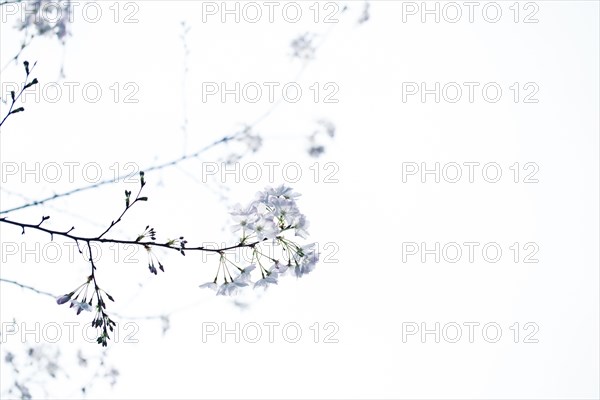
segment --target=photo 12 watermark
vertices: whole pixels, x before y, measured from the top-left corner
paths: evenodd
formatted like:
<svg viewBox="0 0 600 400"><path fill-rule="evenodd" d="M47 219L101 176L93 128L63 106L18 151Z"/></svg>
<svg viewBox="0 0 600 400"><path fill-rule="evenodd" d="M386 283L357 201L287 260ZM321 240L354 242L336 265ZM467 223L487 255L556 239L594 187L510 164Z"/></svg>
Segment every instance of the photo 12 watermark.
<svg viewBox="0 0 600 400"><path fill-rule="evenodd" d="M534 24L539 23L538 14L541 8L537 2L510 1L493 2L465 1L418 1L402 1L401 6L401 23L444 23L448 24L467 23L481 23L496 24L502 21L509 21L513 23Z"/></svg>
<svg viewBox="0 0 600 400"><path fill-rule="evenodd" d="M64 27L66 23L83 22L94 24L104 20L115 23L132 24L139 24L140 6L144 2L132 1L84 1L62 0L43 0L39 1L2 1L0 9L0 20L4 25L16 17L22 24L30 24L46 28L51 30L58 27Z"/></svg>
<svg viewBox="0 0 600 400"><path fill-rule="evenodd" d="M494 321L480 322L453 322L402 322L401 343L492 343L507 342L528 344L539 343L537 336L540 329L538 324L533 322L502 324Z"/></svg>
<svg viewBox="0 0 600 400"><path fill-rule="evenodd" d="M338 255L341 246L336 242L327 242L323 243L315 242L313 257L318 258L319 264L336 264L340 262ZM252 264L256 262L256 255L254 249L250 247L246 247L240 249L227 255L228 260L233 263L238 265L243 264ZM270 241L262 241L261 246L260 255L270 259L280 259L282 255L282 248L281 244ZM218 260L222 255L215 251L209 251L207 252L202 252L201 258L203 263ZM202 242L201 246L206 249L211 249L213 250L225 248L229 245L227 242Z"/></svg>
<svg viewBox="0 0 600 400"><path fill-rule="evenodd" d="M452 242L401 242L402 263L416 262L425 263L449 263L454 264L459 262L472 264L482 262L492 264L498 263L505 257L510 259L514 263L536 264L541 261L537 258L541 247L535 242L501 244L497 242Z"/></svg>
<svg viewBox="0 0 600 400"><path fill-rule="evenodd" d="M248 322L242 323L238 322L232 323L220 322L202 322L201 335L202 343L287 343L291 344L300 343L312 343L335 344L339 343L339 336L340 328L338 324L334 322L326 322L322 323L316 322L307 324L290 321L286 322Z"/></svg>
<svg viewBox="0 0 600 400"><path fill-rule="evenodd" d="M124 82L113 82L108 84L90 81L89 82L61 81L59 82L41 82L24 90L20 98L20 102L24 105L34 103L57 103L61 102L66 103L89 103L94 104L102 101L121 104L135 104L139 103L139 98L140 86L135 82L130 81ZM5 102L10 101L9 96L11 92L19 92L22 84L19 82L7 82L5 81L0 84L1 92L6 97L2 99Z"/></svg>
<svg viewBox="0 0 600 400"><path fill-rule="evenodd" d="M535 82L521 82L501 83L492 81L484 82L471 81L469 82L422 82L402 82L401 93L401 99L402 103L461 103L485 103L492 104L501 102L501 101L526 104L536 104L540 102L539 98L540 86Z"/></svg>
<svg viewBox="0 0 600 400"><path fill-rule="evenodd" d="M303 98L316 103L339 103L338 93L341 91L339 85L335 82L327 81L329 82L314 82L310 84L303 84L296 82L202 82L201 98L203 103L213 102L228 103L226 102L243 103L255 103L264 102L272 104L281 100L287 103L299 103Z"/></svg>
<svg viewBox="0 0 600 400"><path fill-rule="evenodd" d="M307 165L296 162L262 161L264 162L233 162L229 163L223 162L202 162L201 167L201 179L202 183L206 183L212 180L223 184L244 182L249 183L256 183L261 182L267 184L281 183L292 184L297 183L303 180L315 183L331 184L340 182L339 174L340 168L339 164L332 162L315 162Z"/></svg>
<svg viewBox="0 0 600 400"><path fill-rule="evenodd" d="M477 183L482 182L495 184L502 181L506 181L516 183L540 183L538 176L541 167L536 163L530 161L524 162L504 163L500 163L493 161L453 161L441 163L439 162L424 162L408 161L401 164L401 172L402 183L441 183Z"/></svg>
<svg viewBox="0 0 600 400"><path fill-rule="evenodd" d="M203 23L213 22L226 23L241 23L254 24L262 22L273 23L283 22L293 24L301 22L312 22L316 24L335 24L339 22L338 16L345 10L339 2L327 1L215 1L202 1L201 6L201 19Z"/></svg>
<svg viewBox="0 0 600 400"><path fill-rule="evenodd" d="M75 241L66 241L62 242L54 241L47 242L31 241L2 241L0 244L0 259L3 264L14 262L25 264L30 263L38 264L42 262L54 264L67 262L71 263L79 261L83 261L87 262L91 260L96 263L102 260L111 261L115 263L132 264L136 264L142 261L138 255L142 255L146 259L149 252L142 247L129 244L124 244L110 243L102 245L96 242L90 243L89 249L87 246L79 246Z"/></svg>
<svg viewBox="0 0 600 400"><path fill-rule="evenodd" d="M97 343L97 328L93 326L92 322L82 324L78 322L47 322L43 323L37 322L2 322L0 325L0 343L4 344L17 342L22 343L74 343L82 339L89 343ZM110 332L111 338L115 343L123 343L128 344L139 343L139 339L136 337L140 330L139 325L133 322L126 322L121 324L117 323L113 326L113 330Z"/></svg>
<svg viewBox="0 0 600 400"><path fill-rule="evenodd" d="M139 165L133 162L117 162L107 165L94 161L82 162L76 161L48 162L4 161L0 163L0 181L2 184L13 183L48 183L52 184L59 183L70 183L83 182L91 184L95 184L107 180L115 183L121 181L127 184L139 184L140 180L139 175L140 169Z"/></svg>

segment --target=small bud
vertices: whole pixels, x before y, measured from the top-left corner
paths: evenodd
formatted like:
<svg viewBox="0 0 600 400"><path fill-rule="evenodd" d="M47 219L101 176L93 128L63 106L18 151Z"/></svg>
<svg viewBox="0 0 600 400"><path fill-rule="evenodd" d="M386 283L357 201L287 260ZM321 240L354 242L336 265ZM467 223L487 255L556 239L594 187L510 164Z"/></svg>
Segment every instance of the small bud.
<svg viewBox="0 0 600 400"><path fill-rule="evenodd" d="M154 265L153 264L149 264L149 268L150 272L156 275L157 275L157 271Z"/></svg>
<svg viewBox="0 0 600 400"><path fill-rule="evenodd" d="M57 299L57 304L60 305L61 305L71 300L73 293L69 293L62 296Z"/></svg>
<svg viewBox="0 0 600 400"><path fill-rule="evenodd" d="M31 82L25 85L24 89L26 89L37 84L38 82L37 78L33 78L35 79Z"/></svg>

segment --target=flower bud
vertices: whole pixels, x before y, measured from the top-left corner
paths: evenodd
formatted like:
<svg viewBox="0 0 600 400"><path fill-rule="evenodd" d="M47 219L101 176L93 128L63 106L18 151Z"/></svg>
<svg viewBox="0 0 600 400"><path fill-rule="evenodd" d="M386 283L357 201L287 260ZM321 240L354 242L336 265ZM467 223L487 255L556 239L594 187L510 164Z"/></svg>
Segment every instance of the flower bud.
<svg viewBox="0 0 600 400"><path fill-rule="evenodd" d="M68 294L66 294L62 296L57 299L57 304L61 305L67 302L71 299L72 293Z"/></svg>

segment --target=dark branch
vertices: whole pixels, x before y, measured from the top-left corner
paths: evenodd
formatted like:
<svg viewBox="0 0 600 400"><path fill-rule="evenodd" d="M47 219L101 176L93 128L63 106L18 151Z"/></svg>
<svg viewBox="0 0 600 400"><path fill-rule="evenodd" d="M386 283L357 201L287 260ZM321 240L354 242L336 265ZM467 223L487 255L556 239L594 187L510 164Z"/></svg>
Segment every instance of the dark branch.
<svg viewBox="0 0 600 400"><path fill-rule="evenodd" d="M181 247L168 243L163 243L152 241L141 241L131 240L111 239L98 237L91 237L79 236L71 234L72 228L66 231L59 231L45 228L37 224L28 224L9 220L6 218L0 218L0 222L17 226L21 228L23 233L28 229L32 229L47 233L53 236L61 236L73 240L77 242L88 243L94 242L99 243L125 244L138 246L167 248L172 250L181 251ZM248 243L241 243L234 245L217 249L207 248L203 246L189 247L186 246L183 250L188 251L201 251L219 253L240 248L254 247L261 242L259 241Z"/></svg>
<svg viewBox="0 0 600 400"><path fill-rule="evenodd" d="M20 112L24 111L24 107L21 107L14 109L15 104L18 102L24 91L28 88L33 86L37 84L38 82L37 78L35 78L30 82L28 82L31 73L35 67L36 63L35 62L30 70L29 66L29 62L25 61L24 64L26 75L23 85L18 94L11 90L11 104L7 113L4 117L0 122L0 128L10 115Z"/></svg>

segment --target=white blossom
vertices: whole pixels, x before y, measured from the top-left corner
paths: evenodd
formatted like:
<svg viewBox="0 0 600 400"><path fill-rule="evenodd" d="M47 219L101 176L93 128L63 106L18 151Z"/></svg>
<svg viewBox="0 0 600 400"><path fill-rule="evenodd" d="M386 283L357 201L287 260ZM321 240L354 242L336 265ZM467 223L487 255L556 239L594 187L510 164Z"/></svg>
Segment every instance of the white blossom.
<svg viewBox="0 0 600 400"><path fill-rule="evenodd" d="M301 215L296 204L294 200L283 198L285 197L278 197L276 198L272 198L270 204L272 206L274 215L277 219L283 221L283 226L292 225L295 220L299 219Z"/></svg>
<svg viewBox="0 0 600 400"><path fill-rule="evenodd" d="M205 289L203 288L210 289L216 291L218 288L218 284L217 286L216 282L208 282L201 285L199 285L199 287Z"/></svg>
<svg viewBox="0 0 600 400"><path fill-rule="evenodd" d="M278 276L284 276L289 270L289 269L288 265L279 263L280 262L276 262L269 270L270 274L275 274Z"/></svg>
<svg viewBox="0 0 600 400"><path fill-rule="evenodd" d="M76 300L72 300L70 306L70 308L76 308L76 312L78 316L82 310L88 311L91 312L92 308L88 303L84 302L80 302Z"/></svg>
<svg viewBox="0 0 600 400"><path fill-rule="evenodd" d="M247 206L236 205L231 211L231 215L236 224L231 228L235 231L243 230L243 244L251 246L253 251L253 262L256 256L257 263L261 263L261 259L267 258L275 262L267 269L261 267L262 278L254 283L252 287L265 289L271 285L278 284L278 279L290 273L300 277L311 272L315 267L319 257L315 244L301 246L293 241L284 237L286 231L293 230L296 237L306 238L308 234L307 229L309 225L307 218L300 212L296 200L300 195L287 186L282 185L275 188L269 187L257 193L254 200ZM200 285L201 288L209 288L217 291L217 295L230 296L236 295L244 288L253 283L251 275L258 265L252 264L243 269L236 267L240 272L235 277L224 278L225 282L218 287L216 281ZM262 253L259 248L261 243L267 239L272 239L274 243L282 245L282 250L287 256L282 263ZM254 242L246 242L247 237Z"/></svg>
<svg viewBox="0 0 600 400"><path fill-rule="evenodd" d="M256 234L258 242L267 238L271 239L276 237L280 233L279 229L273 221L263 216L248 226L249 230Z"/></svg>
<svg viewBox="0 0 600 400"><path fill-rule="evenodd" d="M304 215L300 214L296 221L294 225L293 226L295 230L295 236L298 236L302 238L307 238L308 234L307 228L309 224Z"/></svg>
<svg viewBox="0 0 600 400"><path fill-rule="evenodd" d="M254 285L254 289L260 288L267 289L269 285L274 284L278 284L277 278L273 275L269 275L257 281Z"/></svg>
<svg viewBox="0 0 600 400"><path fill-rule="evenodd" d="M315 243L303 246L298 250L294 256L294 260L295 264L294 271L295 274L298 278L313 271L319 258L319 253L316 252Z"/></svg>
<svg viewBox="0 0 600 400"><path fill-rule="evenodd" d="M257 221L258 217L256 208L253 204L245 208L238 205L230 212L235 223L232 227L232 231L236 232L241 229L245 232L249 225Z"/></svg>
<svg viewBox="0 0 600 400"><path fill-rule="evenodd" d="M239 283L251 283L251 272L257 267L253 264L242 270L242 271L234 280L234 282Z"/></svg>
<svg viewBox="0 0 600 400"><path fill-rule="evenodd" d="M248 284L243 282L238 282L232 281L234 282L226 282L220 286L217 292L217 295L227 296L231 296L236 295L240 292L242 288L248 286Z"/></svg>

